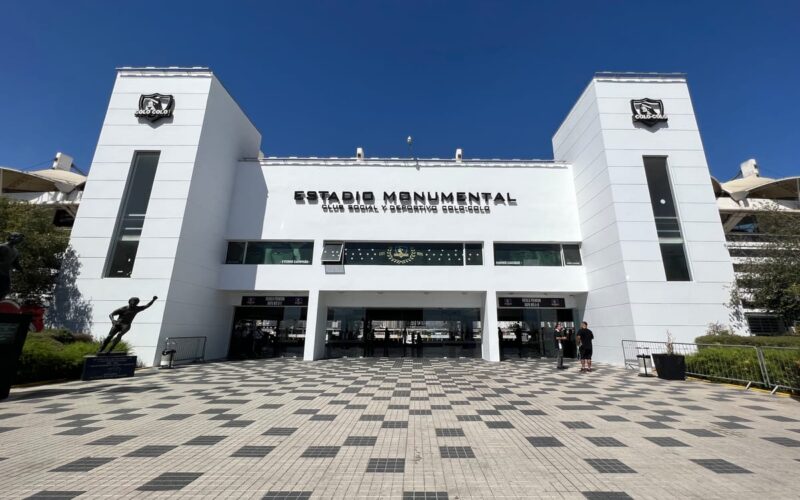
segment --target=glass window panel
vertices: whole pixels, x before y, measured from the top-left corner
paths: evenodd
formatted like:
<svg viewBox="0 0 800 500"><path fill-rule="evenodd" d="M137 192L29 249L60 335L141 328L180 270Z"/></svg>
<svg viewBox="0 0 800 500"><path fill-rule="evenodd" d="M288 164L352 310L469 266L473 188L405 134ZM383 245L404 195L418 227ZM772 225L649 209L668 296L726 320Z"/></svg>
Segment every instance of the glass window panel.
<svg viewBox="0 0 800 500"><path fill-rule="evenodd" d="M752 334L757 335L761 335L778 334L783 333L784 329L780 318L776 316L760 315L746 315L748 326Z"/></svg>
<svg viewBox="0 0 800 500"><path fill-rule="evenodd" d="M466 265L483 265L483 254L482 256L483 245L480 243L466 243L465 246L465 253Z"/></svg>
<svg viewBox="0 0 800 500"><path fill-rule="evenodd" d="M666 157L644 157L644 164L649 193L655 217L677 217L667 169Z"/></svg>
<svg viewBox="0 0 800 500"><path fill-rule="evenodd" d="M160 154L159 152L136 152L134 156L122 199L112 242L107 260L105 277L121 277L126 278L131 276L138 248L138 244L144 222Z"/></svg>
<svg viewBox="0 0 800 500"><path fill-rule="evenodd" d="M562 266L560 245L554 244L527 244L495 243L494 247L495 259L495 265L502 266Z"/></svg>
<svg viewBox="0 0 800 500"><path fill-rule="evenodd" d="M344 244L340 242L338 243L325 243L323 249L321 259L322 264L337 264L341 263L342 259L343 251Z"/></svg>
<svg viewBox="0 0 800 500"><path fill-rule="evenodd" d="M563 245L563 249L564 259L566 265L582 265L579 245Z"/></svg>
<svg viewBox="0 0 800 500"><path fill-rule="evenodd" d="M689 270L685 254L683 243L661 243L660 246L667 281L691 281Z"/></svg>
<svg viewBox="0 0 800 500"><path fill-rule="evenodd" d="M303 265L312 264L313 246L313 242L248 242L245 257L245 264L286 264L293 265L298 264Z"/></svg>
<svg viewBox="0 0 800 500"><path fill-rule="evenodd" d="M229 242L228 245L226 260L226 264L240 264L244 263L244 259L245 253L246 242Z"/></svg>
<svg viewBox="0 0 800 500"><path fill-rule="evenodd" d="M463 244L457 243L403 243L369 242L346 242L344 264L349 265L387 265L460 266L464 264L463 251Z"/></svg>
<svg viewBox="0 0 800 500"><path fill-rule="evenodd" d="M116 242L106 276L110 278L129 278L131 275L138 248L139 241L137 240L121 240Z"/></svg>

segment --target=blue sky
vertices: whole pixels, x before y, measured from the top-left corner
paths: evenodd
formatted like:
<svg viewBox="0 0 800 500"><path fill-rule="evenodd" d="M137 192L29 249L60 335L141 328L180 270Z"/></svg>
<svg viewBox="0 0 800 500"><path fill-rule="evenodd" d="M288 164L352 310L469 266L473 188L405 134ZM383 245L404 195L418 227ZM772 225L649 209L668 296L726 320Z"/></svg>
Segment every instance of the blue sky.
<svg viewBox="0 0 800 500"><path fill-rule="evenodd" d="M0 124L0 165L26 168L46 166L56 150L72 154L78 166L88 170L118 66L210 66L263 133L262 149L267 155L322 156L353 156L356 146L363 146L368 156L407 156L406 135L414 135L417 156L450 157L459 146L468 158L552 158L551 136L596 70L686 72L712 173L724 180L736 174L740 161L757 157L764 176L800 175L797 150L800 139L800 1L738 2L671 1L511 2L381 1L271 2L230 0L226 2L112 2L90 1L5 3L0 41L0 90L5 97Z"/></svg>

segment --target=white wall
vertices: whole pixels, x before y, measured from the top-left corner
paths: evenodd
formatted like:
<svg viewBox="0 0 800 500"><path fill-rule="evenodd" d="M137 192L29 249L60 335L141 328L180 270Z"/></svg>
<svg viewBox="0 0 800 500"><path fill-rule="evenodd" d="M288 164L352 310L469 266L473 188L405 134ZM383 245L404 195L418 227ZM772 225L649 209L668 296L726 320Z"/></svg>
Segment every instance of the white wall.
<svg viewBox="0 0 800 500"><path fill-rule="evenodd" d="M207 336L206 359L219 359L227 356L233 309L225 303L224 294L217 287L221 267L227 248L225 237L230 201L232 197L238 162L241 158L257 156L261 139L259 133L218 80L212 79L204 121L186 204L169 292L169 299L165 312L158 346L167 337Z"/></svg>
<svg viewBox="0 0 800 500"><path fill-rule="evenodd" d="M399 295L408 306L423 307L433 298L445 296L453 300L453 307L483 307L487 331L496 331L496 314L484 309L495 309L497 294L524 292L565 296L586 292L585 276L582 266L544 267L494 267L493 242L580 242L571 171L568 166L533 162L511 166L499 162L480 164L456 164L452 161L426 162L417 167L414 163L398 161L312 160L294 162L289 159L240 162L226 237L230 240L307 240L315 243L313 265L224 265L218 288L230 291L269 290L305 290L310 296L306 359L316 359L322 355L325 313L333 297L349 306L363 306L376 300L383 301L393 292L416 292ZM364 241L404 241L481 242L484 246L484 265L478 266L440 267L414 266L346 266L342 274L327 274L319 260L325 240ZM487 214L415 213L387 213L382 211L384 191L475 192L509 193L516 201L516 205L490 204L491 212ZM352 191L373 191L379 213L325 213L320 204L298 203L293 194L299 190ZM499 350L487 347L484 358L499 360Z"/></svg>
<svg viewBox="0 0 800 500"><path fill-rule="evenodd" d="M686 83L682 78L594 78L553 138L555 158L572 162L584 245L584 261L587 271L588 294L585 317L596 334L599 359L620 360L620 339L666 340L666 331L673 333L678 341L690 342L704 333L708 322L728 322L728 312L724 305L733 274L710 181L710 175ZM642 160L643 155L666 155L693 280L689 282L666 282ZM668 123L650 128L632 121L630 100L644 97L663 100Z"/></svg>
<svg viewBox="0 0 800 500"><path fill-rule="evenodd" d="M185 280L190 263L206 264L211 283L216 282L218 266L211 266L210 253L200 256L187 253L186 241L199 245L198 252L211 252L210 245L221 255L219 238L227 213L221 216L222 223L211 221L205 231L218 234L216 241L199 242L190 236L190 225L197 229L197 197L210 196L209 206L227 207L226 193L214 197L219 186L209 182L209 171L215 167L227 171L227 178L232 178L236 160L258 151L256 130L242 125L243 116L225 107L236 106L208 70L120 70L117 76L89 175L80 210L71 234L71 244L77 252L82 267L76 283L84 298L93 304L92 335L103 338L110 328L109 313L127 302L128 297L138 296L144 301L157 294L161 299L150 309L139 314L125 340L130 343L142 362L150 365L156 358L160 338L173 332L184 332L177 309L198 304L189 296L198 295L197 281ZM104 266L134 151L157 150L161 153L131 279L103 278ZM156 92L175 96L174 117L152 123L134 116L140 95ZM218 115L223 117L221 125L214 125ZM214 112L207 117L207 108ZM204 193L213 185L215 190Z"/></svg>
<svg viewBox="0 0 800 500"><path fill-rule="evenodd" d="M218 287L228 290L274 289L277 282L289 289L351 290L433 290L484 291L488 288L511 291L538 289L577 292L586 290L582 267L494 267L491 250L494 242L580 242L571 172L565 165L529 164L517 167L471 166L454 167L452 162L418 168L397 162L387 165L367 162L343 161L336 165L321 161L294 165L290 162L243 162L239 165L227 232L227 240L307 240L316 242L314 264L310 266L294 265L226 265ZM376 206L380 207L384 191L477 191L509 193L518 200L516 206L492 205L490 214L460 214L324 213L319 204L299 204L293 199L296 190L373 191L378 198ZM319 261L324 240L371 241L403 241L482 242L484 246L484 265L455 267L395 266L346 266L344 274L326 274Z"/></svg>

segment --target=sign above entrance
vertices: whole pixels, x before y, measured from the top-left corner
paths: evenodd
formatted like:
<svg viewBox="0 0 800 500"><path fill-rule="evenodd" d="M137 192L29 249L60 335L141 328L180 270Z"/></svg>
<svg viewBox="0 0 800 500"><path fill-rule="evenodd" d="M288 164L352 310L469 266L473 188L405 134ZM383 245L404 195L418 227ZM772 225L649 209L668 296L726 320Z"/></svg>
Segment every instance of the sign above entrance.
<svg viewBox="0 0 800 500"><path fill-rule="evenodd" d="M308 297L302 296L242 296L241 306L267 306L274 307L297 306L308 306Z"/></svg>
<svg viewBox="0 0 800 500"><path fill-rule="evenodd" d="M398 191L384 191L382 200L372 191L334 191L308 190L310 191L294 191L294 199L297 204L319 205L323 212L336 213L352 212L357 213L435 213L453 214L458 213L489 214L493 205L517 206L517 200L508 192L484 192Z"/></svg>
<svg viewBox="0 0 800 500"><path fill-rule="evenodd" d="M565 308L566 306L565 299L556 297L498 297L498 305L502 308Z"/></svg>

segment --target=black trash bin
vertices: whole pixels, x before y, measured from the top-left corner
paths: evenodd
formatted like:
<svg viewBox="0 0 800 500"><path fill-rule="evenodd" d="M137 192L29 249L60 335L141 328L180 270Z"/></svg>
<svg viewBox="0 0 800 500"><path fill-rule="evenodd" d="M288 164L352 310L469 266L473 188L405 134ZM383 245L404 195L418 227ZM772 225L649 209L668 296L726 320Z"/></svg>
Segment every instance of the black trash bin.
<svg viewBox="0 0 800 500"><path fill-rule="evenodd" d="M173 368L174 364L174 358L176 353L176 349L166 349L161 352L161 357L160 368Z"/></svg>

